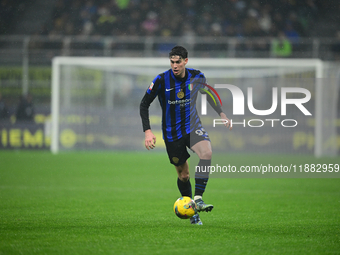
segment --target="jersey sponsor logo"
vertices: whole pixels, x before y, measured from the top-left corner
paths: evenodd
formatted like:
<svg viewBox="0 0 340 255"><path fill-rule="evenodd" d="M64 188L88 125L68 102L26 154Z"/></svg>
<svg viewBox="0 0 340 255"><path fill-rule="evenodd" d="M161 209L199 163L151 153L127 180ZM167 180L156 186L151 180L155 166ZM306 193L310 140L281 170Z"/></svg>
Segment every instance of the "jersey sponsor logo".
<svg viewBox="0 0 340 255"><path fill-rule="evenodd" d="M179 104L180 107L185 107L185 106L190 104L191 103L191 99L185 99L181 100L177 100L173 101L168 100L168 104Z"/></svg>
<svg viewBox="0 0 340 255"><path fill-rule="evenodd" d="M191 99L185 99L181 100L176 100L172 101L168 100L168 104L177 104L190 103Z"/></svg>
<svg viewBox="0 0 340 255"><path fill-rule="evenodd" d="M171 89L166 89L167 92L173 90L175 88L169 88Z"/></svg>

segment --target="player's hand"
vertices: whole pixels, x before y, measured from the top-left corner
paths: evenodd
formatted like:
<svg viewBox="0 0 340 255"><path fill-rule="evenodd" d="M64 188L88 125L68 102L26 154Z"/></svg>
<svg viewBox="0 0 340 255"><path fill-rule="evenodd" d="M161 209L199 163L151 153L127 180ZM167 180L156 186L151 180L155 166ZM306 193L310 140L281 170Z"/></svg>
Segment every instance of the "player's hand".
<svg viewBox="0 0 340 255"><path fill-rule="evenodd" d="M223 112L220 114L221 119L227 120L226 121L226 123L224 125L228 128L230 129L228 130L232 130L232 127L231 122Z"/></svg>
<svg viewBox="0 0 340 255"><path fill-rule="evenodd" d="M145 146L147 150L155 148L156 141L156 137L152 132L150 129L145 131Z"/></svg>

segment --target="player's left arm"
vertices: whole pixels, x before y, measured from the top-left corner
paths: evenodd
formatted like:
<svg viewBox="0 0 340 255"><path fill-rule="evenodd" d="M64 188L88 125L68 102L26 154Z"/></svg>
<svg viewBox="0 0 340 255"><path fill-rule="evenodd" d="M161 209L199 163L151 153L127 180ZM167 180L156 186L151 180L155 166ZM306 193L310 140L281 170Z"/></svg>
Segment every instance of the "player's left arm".
<svg viewBox="0 0 340 255"><path fill-rule="evenodd" d="M215 94L209 89L210 95L211 95L215 98L213 99L212 97L208 96L207 98L208 102L215 111L217 112L221 119L225 120L225 124L224 125L231 130L232 130L232 126L230 121L227 117L225 113L224 113L221 105L219 100Z"/></svg>
<svg viewBox="0 0 340 255"><path fill-rule="evenodd" d="M221 119L225 120L226 121L224 125L228 128L230 129L228 130L232 130L232 126L230 120L229 120L224 112L221 112L220 115Z"/></svg>
<svg viewBox="0 0 340 255"><path fill-rule="evenodd" d="M208 97L207 95L207 100L208 102L211 106L217 113L221 118L221 119L225 120L225 124L224 125L231 130L232 130L232 126L230 121L227 117L225 113L223 111L222 106L220 102L220 100L217 96L211 89L206 86L204 90L200 90L201 93L204 94L208 94L208 93L204 91L208 91L209 93Z"/></svg>

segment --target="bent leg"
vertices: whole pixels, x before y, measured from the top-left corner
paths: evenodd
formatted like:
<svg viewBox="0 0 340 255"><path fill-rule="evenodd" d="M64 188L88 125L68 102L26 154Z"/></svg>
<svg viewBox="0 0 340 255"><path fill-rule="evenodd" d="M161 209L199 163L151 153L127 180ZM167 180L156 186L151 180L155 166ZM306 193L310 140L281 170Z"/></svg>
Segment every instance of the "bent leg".
<svg viewBox="0 0 340 255"><path fill-rule="evenodd" d="M191 148L198 156L201 160L211 160L212 154L212 150L210 141L206 140L201 140L203 141L198 142L191 147Z"/></svg>

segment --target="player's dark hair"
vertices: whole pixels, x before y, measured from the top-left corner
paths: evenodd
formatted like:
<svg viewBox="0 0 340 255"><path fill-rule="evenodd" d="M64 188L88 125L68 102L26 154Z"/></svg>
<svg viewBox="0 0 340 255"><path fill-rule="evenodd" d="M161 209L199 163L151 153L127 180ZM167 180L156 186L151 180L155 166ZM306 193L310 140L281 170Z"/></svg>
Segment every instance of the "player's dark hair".
<svg viewBox="0 0 340 255"><path fill-rule="evenodd" d="M178 56L182 58L183 59L189 58L188 57L188 52L184 47L180 46L174 46L176 47L172 48L171 52L169 54L169 58L173 57L174 56Z"/></svg>

